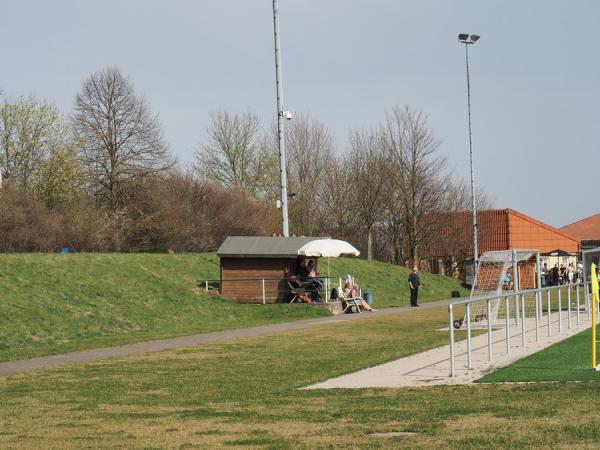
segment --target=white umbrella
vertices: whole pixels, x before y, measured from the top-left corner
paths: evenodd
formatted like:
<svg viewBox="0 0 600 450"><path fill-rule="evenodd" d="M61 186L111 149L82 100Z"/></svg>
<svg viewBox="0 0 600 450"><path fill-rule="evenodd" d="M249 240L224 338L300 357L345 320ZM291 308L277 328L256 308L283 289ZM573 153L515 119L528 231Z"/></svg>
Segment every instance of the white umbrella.
<svg viewBox="0 0 600 450"><path fill-rule="evenodd" d="M310 257L328 257L328 275L327 279L329 282L330 276L329 261L329 257L352 256L359 256L360 252L352 245L345 241L333 239L319 239L308 242L298 250L298 254ZM326 288L327 294L327 299L329 294L327 286Z"/></svg>
<svg viewBox="0 0 600 450"><path fill-rule="evenodd" d="M318 239L309 242L303 246L298 250L298 254L311 257L338 257L343 255L346 256L359 256L360 252L352 245L345 241L334 239Z"/></svg>

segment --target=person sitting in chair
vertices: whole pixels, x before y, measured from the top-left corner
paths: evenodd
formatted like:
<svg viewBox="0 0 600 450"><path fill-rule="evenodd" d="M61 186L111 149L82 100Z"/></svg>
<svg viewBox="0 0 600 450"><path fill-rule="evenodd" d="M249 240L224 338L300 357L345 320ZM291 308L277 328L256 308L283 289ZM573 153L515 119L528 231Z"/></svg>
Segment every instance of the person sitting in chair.
<svg viewBox="0 0 600 450"><path fill-rule="evenodd" d="M316 264L315 260L310 259L307 266L309 280L311 280L317 289L320 289L323 285L323 281L317 276L320 275L316 271Z"/></svg>
<svg viewBox="0 0 600 450"><path fill-rule="evenodd" d="M359 294L359 285L355 284L350 280L345 283L344 289L344 293L347 299L357 299L361 301L361 305L363 309L370 312L377 311L376 309L371 307Z"/></svg>
<svg viewBox="0 0 600 450"><path fill-rule="evenodd" d="M503 278L503 289L508 290L512 289L513 288L513 284L511 278L511 276L507 273L506 272Z"/></svg>

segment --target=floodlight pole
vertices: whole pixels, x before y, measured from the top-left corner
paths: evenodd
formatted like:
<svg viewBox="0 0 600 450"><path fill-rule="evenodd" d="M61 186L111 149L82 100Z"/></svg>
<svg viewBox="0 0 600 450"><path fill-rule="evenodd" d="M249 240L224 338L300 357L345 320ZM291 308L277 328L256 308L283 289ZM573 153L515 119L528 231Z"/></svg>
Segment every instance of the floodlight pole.
<svg viewBox="0 0 600 450"><path fill-rule="evenodd" d="M472 139L471 112L470 78L469 70L468 45L473 44L479 39L478 35L474 40L472 35L467 37L469 38L461 39L459 35L460 42L465 44L466 67L467 87L468 113L469 147L470 165L471 202L472 210L473 255L474 255L474 268L475 274L477 269L478 256L477 221L476 202L474 184L474 167L473 162Z"/></svg>
<svg viewBox="0 0 600 450"><path fill-rule="evenodd" d="M278 9L278 0L273 0L274 37L275 45L276 86L277 98L277 127L280 165L280 196L282 220L283 236L289 237L288 208L287 180L284 131L284 117L282 79L279 30Z"/></svg>

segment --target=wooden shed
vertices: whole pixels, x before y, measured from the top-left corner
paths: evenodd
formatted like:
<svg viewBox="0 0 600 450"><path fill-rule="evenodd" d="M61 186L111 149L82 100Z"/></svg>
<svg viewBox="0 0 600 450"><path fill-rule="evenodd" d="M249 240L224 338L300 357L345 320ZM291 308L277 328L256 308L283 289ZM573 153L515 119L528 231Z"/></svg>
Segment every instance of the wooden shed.
<svg viewBox="0 0 600 450"><path fill-rule="evenodd" d="M217 251L220 261L220 292L224 295L233 298L242 303L262 303L264 298L265 303L287 302L289 298L289 288L287 279L291 274L295 274L299 257L298 250L306 244L320 238L314 237L259 237L233 236L226 239Z"/></svg>

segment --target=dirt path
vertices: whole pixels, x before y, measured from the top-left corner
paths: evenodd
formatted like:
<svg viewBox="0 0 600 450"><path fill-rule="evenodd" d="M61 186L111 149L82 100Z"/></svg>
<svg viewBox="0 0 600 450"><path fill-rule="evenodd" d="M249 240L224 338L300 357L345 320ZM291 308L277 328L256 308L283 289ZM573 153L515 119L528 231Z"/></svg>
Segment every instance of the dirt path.
<svg viewBox="0 0 600 450"><path fill-rule="evenodd" d="M410 306L383 309L373 313L349 314L334 316L323 318L282 323L239 329L157 340L119 346L94 349L58 355L11 361L0 363L0 376L12 375L38 369L45 369L79 363L91 362L106 359L160 351L183 347L224 341L246 337L251 337L274 333L304 329L329 324L341 323L403 313L413 310ZM421 304L421 307L425 309L448 305L451 299Z"/></svg>

